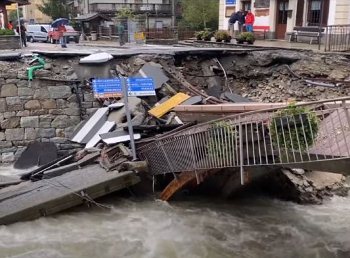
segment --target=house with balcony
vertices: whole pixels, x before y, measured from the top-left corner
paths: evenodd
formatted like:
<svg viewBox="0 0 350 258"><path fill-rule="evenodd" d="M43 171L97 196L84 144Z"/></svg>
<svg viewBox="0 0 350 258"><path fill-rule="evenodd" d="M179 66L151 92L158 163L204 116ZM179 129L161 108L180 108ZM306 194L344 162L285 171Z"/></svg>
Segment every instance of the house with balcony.
<svg viewBox="0 0 350 258"><path fill-rule="evenodd" d="M76 10L78 14L83 15L89 13L98 13L112 17L116 14L118 10L125 8L132 10L136 15L140 15L144 16L147 20L149 28L162 28L169 27L173 26L174 20L173 14L174 12L173 0L77 0Z"/></svg>
<svg viewBox="0 0 350 258"><path fill-rule="evenodd" d="M323 27L329 25L333 25L350 24L350 0L220 0L219 28L223 30L228 30L228 21L231 14L239 10L245 11L249 9L255 14L256 20L254 25L260 28L265 28L268 32L267 34L268 38L279 39L286 39L293 30L295 26L301 26L305 27L312 26L319 26Z"/></svg>
<svg viewBox="0 0 350 258"><path fill-rule="evenodd" d="M0 21L1 25L0 28L5 27L8 23L8 15L7 11L6 6L14 4L18 4L20 6L28 5L29 3L29 1L27 0L0 0Z"/></svg>

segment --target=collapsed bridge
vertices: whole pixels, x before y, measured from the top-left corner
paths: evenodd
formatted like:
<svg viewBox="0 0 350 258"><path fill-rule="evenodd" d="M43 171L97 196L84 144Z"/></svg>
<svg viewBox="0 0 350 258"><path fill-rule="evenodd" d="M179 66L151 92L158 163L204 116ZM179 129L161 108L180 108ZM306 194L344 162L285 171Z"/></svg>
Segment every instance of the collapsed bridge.
<svg viewBox="0 0 350 258"><path fill-rule="evenodd" d="M231 168L240 168L241 181L244 185L244 170L249 167L272 166L314 169L321 171L349 174L348 166L350 165L350 117L349 113L350 97L298 104L292 104L286 108L275 108L229 116L216 120L194 126L172 134L161 137L150 143L139 147L138 152L141 159L148 161L152 175L185 172L193 172L210 171L214 169Z"/></svg>

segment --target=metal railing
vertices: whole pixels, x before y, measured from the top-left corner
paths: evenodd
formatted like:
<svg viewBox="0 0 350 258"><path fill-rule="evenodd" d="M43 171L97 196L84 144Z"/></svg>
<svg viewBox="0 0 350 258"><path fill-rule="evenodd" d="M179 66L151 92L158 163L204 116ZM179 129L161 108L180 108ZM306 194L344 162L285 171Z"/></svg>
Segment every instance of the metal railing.
<svg viewBox="0 0 350 258"><path fill-rule="evenodd" d="M195 126L166 137L160 138L151 143L138 148L139 157L143 160L148 160L152 175L190 171L194 172L204 170L219 168L236 167L240 168L243 174L244 167L272 165L282 165L350 158L350 120L349 111L350 105L347 101L350 97L326 101L321 101L262 111L256 111L228 117Z"/></svg>
<svg viewBox="0 0 350 258"><path fill-rule="evenodd" d="M333 25L331 26L326 26L325 52L339 52L350 51L350 25Z"/></svg>

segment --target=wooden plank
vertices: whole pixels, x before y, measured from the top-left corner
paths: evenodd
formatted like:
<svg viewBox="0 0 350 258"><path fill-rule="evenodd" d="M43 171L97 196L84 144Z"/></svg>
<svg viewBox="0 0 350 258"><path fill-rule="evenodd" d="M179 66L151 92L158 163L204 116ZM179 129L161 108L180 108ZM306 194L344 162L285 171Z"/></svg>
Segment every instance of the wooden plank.
<svg viewBox="0 0 350 258"><path fill-rule="evenodd" d="M86 202L80 195L83 193L93 199L97 198L133 185L141 181L135 173L130 171L121 173L115 172L107 172L98 165L94 165L77 170L52 179L38 181L33 183L27 182L18 185L5 188L0 190L0 224L8 224L25 220L30 220L49 215L68 209Z"/></svg>
<svg viewBox="0 0 350 258"><path fill-rule="evenodd" d="M155 117L160 118L175 107L185 101L190 98L190 96L186 94L182 93L179 93L177 94L168 100L161 104L155 107L149 111L149 115L150 114Z"/></svg>

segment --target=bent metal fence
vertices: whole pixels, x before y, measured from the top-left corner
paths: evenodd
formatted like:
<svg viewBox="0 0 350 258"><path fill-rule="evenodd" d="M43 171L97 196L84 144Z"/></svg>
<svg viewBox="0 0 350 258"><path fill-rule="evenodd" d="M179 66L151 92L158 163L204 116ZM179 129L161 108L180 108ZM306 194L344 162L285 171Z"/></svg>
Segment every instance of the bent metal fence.
<svg viewBox="0 0 350 258"><path fill-rule="evenodd" d="M333 25L331 26L326 26L325 52L339 52L350 51L350 25Z"/></svg>
<svg viewBox="0 0 350 258"><path fill-rule="evenodd" d="M261 111L256 111L227 117L206 123L197 125L188 129L158 139L151 143L138 148L139 157L143 160L147 160L153 175L182 172L194 172L205 170L230 167L241 169L242 185L244 168L254 166L278 165L282 166L292 164L323 161L350 158L350 117L349 113L350 103L350 97L325 101L321 101L298 105L291 105L285 108L272 109Z"/></svg>

